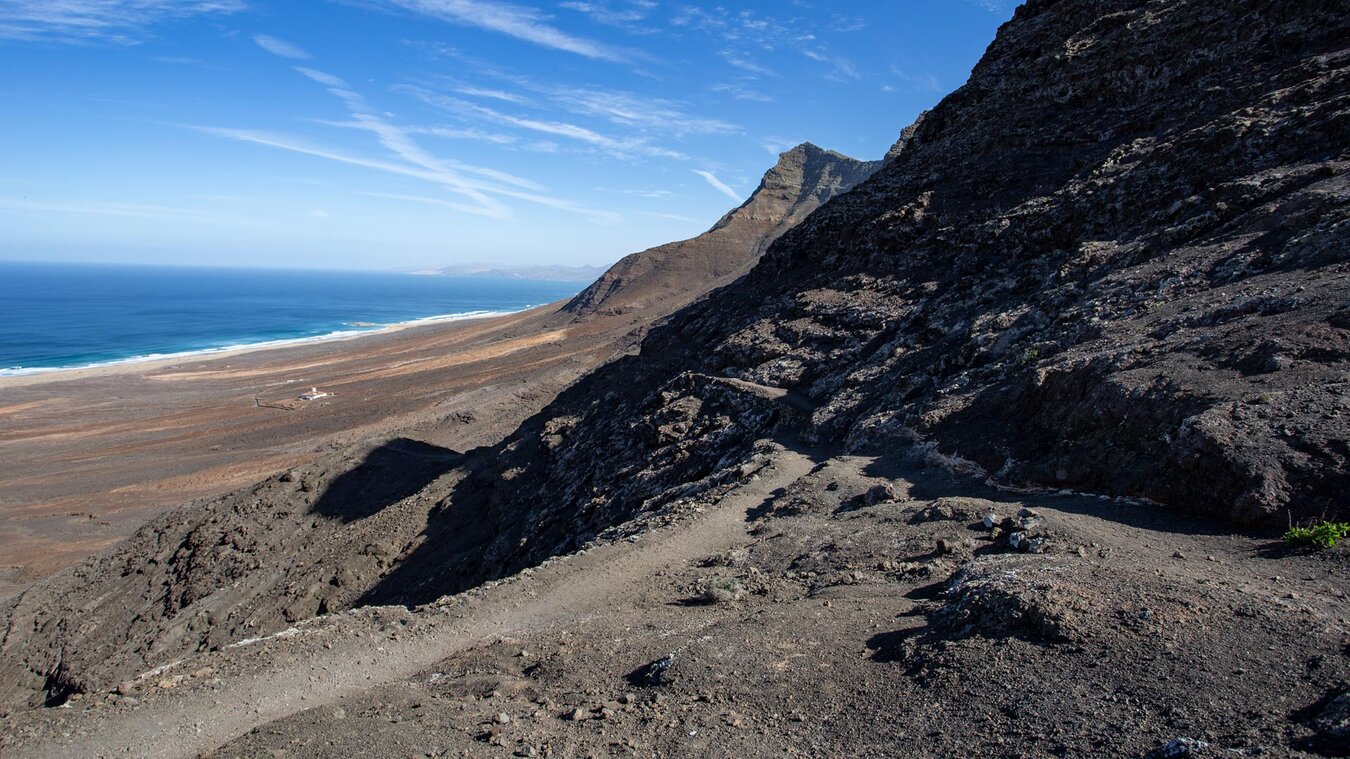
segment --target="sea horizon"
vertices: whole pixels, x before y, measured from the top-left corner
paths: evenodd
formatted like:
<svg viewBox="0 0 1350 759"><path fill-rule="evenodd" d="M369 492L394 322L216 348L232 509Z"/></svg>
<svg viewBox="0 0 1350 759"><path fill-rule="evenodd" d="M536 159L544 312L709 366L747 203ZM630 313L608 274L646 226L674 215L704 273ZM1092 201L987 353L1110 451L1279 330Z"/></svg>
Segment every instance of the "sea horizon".
<svg viewBox="0 0 1350 759"><path fill-rule="evenodd" d="M0 304L0 378L154 361L195 358L242 350L264 349L355 337L399 327L509 314L566 298L581 290L585 283L502 278L429 276L393 271L22 261L0 261L0 279L8 283Z"/></svg>

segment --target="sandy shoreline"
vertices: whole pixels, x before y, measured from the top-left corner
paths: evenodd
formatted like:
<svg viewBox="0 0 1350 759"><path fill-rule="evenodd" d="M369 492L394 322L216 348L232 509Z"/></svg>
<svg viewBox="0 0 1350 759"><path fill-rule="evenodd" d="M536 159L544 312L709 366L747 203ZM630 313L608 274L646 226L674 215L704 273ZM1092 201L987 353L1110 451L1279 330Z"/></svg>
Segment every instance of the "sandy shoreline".
<svg viewBox="0 0 1350 759"><path fill-rule="evenodd" d="M540 307L519 310L446 315L442 317L431 317L384 325L353 325L354 329L310 337L286 338L258 343L113 360L84 366L22 369L12 373L0 372L0 390L10 387L84 379L100 376L120 375L149 372L182 364L232 358L257 352L283 350L324 343L334 343L373 337L419 328L490 319L525 313Z"/></svg>
<svg viewBox="0 0 1350 759"><path fill-rule="evenodd" d="M283 345L260 345L187 358L172 358L0 377L0 598L125 538L158 513L196 499L216 496L317 458L321 453L396 433L460 451L506 433L568 383L609 356L614 339L632 327L628 320L613 319L573 325L555 315L558 303L509 314L405 323L348 336ZM304 403L297 396L313 385L333 395Z"/></svg>

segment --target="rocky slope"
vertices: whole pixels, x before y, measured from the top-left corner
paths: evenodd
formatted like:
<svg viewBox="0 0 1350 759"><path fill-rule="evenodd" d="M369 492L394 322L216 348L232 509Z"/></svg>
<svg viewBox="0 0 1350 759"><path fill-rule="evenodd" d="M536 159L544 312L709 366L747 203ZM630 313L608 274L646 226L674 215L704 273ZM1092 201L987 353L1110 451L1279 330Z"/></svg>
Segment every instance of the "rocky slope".
<svg viewBox="0 0 1350 759"><path fill-rule="evenodd" d="M293 616L371 605L431 603L603 540L638 535L693 512L750 492L770 462L809 460L815 468L747 510L757 551L740 578L792 612L763 603L726 627L739 640L762 619L865 647L896 670L851 672L879 691L861 691L823 666L776 685L780 693L826 690L868 706L822 732L833 756L940 745L929 754L1117 756L1146 747L1133 732L1175 730L1282 755L1343 745L1338 706L1350 674L1344 551L1306 560L1232 529L1347 513L1350 339L1350 173L1350 19L1335 2L1251 0L1037 0L1021 7L964 85L929 113L881 171L780 237L749 274L652 329L640 349L584 377L502 442L458 455L395 444L365 474L308 468L263 484L246 496L186 513L6 608L4 703L112 689L119 679L241 636L283 630ZM954 489L933 473L894 474L921 463L1010 486L1067 490L1062 514L1024 513L966 481L958 492L984 501L944 502ZM697 622L649 629L632 619L589 641L644 640L643 656L669 638L704 641ZM839 618L804 617L821 593L868 580L868 565L884 575ZM707 703L736 684L710 673L689 675L688 703ZM517 674L575 699L565 664ZM898 735L892 710L932 703L918 736ZM678 719L642 718L642 730L686 735ZM1017 732L1028 718L1045 723L1054 745ZM767 721L787 708L742 694ZM608 683L615 675L597 663L575 678ZM1295 572L1310 603L1280 583ZM1201 567L1162 568L1204 551ZM472 659L439 672L475 672ZM618 653L584 643L604 662ZM716 673L711 654L694 672ZM594 735L586 749L613 745Z"/></svg>
<svg viewBox="0 0 1350 759"><path fill-rule="evenodd" d="M710 230L694 238L664 245L624 257L564 307L564 313L578 319L603 314L670 312L707 291L731 281L748 271L772 242L828 200L854 187L878 169L881 161L861 161L805 143L781 154L776 165L765 174L756 190L745 203L723 216Z"/></svg>
<svg viewBox="0 0 1350 759"><path fill-rule="evenodd" d="M858 447L933 441L943 452L970 458L1005 480L1144 497L1174 507L1254 525L1346 513L1350 424L1345 373L1350 352L1346 237L1350 120L1344 16L1325 2L1197 4L1034 2L1021 8L964 86L926 116L901 153L871 180L829 204L779 240L746 279L687 309L645 342L642 356L594 375L555 407L540 433L567 428L565 445L539 447L529 429L517 441L549 488L593 477L610 488L558 511L640 507L634 497L615 497L632 479L612 476L613 460L570 458L574 447L604 448L642 470L661 438L643 437L682 394L711 406L723 385L699 376L733 377L799 392L816 408L803 429L809 439ZM758 432L756 419L733 416L718 443ZM513 480L511 499L526 504L531 497ZM672 444L692 446L686 433Z"/></svg>
<svg viewBox="0 0 1350 759"><path fill-rule="evenodd" d="M849 450L927 451L981 467L998 480L1143 498L1174 508L1252 526L1347 513L1350 343L1350 251L1346 244L1350 108L1346 17L1320 2L1210 4L1064 1L1027 3L1001 32L967 83L926 116L901 153L870 180L823 207L779 240L746 278L681 311L647 337L639 355L621 359L582 379L488 456L428 527L426 543L373 592L380 601L421 601L526 567L631 519L739 478L756 439L785 434ZM465 552L442 536L474 529L481 550Z"/></svg>

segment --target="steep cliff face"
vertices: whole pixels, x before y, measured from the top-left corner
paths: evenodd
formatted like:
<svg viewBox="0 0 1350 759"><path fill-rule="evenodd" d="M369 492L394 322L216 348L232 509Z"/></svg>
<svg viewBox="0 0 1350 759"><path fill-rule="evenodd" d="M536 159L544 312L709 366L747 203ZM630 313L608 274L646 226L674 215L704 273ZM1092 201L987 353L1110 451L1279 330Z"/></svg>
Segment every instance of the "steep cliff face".
<svg viewBox="0 0 1350 759"><path fill-rule="evenodd" d="M829 199L854 187L880 168L881 161L860 161L806 142L780 155L778 163L765 174L759 186L745 203L725 215L709 231L688 240L663 245L625 257L565 306L563 312L576 318L654 309L671 311L702 294L739 277L755 264L771 243Z"/></svg>

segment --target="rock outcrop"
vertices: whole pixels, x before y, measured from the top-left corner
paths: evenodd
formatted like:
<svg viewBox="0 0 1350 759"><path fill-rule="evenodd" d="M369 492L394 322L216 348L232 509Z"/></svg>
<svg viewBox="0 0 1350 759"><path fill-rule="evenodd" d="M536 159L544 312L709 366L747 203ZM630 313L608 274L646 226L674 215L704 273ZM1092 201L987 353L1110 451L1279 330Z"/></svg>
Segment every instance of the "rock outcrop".
<svg viewBox="0 0 1350 759"><path fill-rule="evenodd" d="M781 154L776 165L767 172L750 198L721 218L712 228L697 237L649 249L623 258L565 306L562 313L577 319L600 314L669 312L716 287L732 281L750 269L773 241L831 198L849 190L878 170L881 161L860 161L806 142Z"/></svg>

